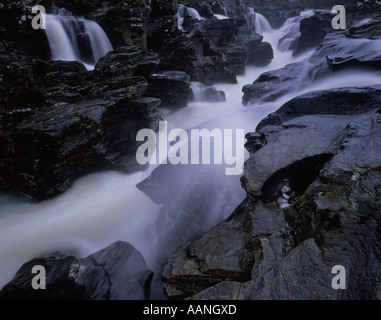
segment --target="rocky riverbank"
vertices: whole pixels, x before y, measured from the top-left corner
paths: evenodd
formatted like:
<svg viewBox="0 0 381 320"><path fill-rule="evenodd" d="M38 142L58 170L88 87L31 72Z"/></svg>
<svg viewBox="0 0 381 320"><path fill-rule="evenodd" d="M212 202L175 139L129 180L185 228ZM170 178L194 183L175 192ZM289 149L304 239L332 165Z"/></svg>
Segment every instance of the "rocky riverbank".
<svg viewBox="0 0 381 320"><path fill-rule="evenodd" d="M178 250L168 261L163 272L164 287L168 298L210 299L380 299L380 238L381 160L380 145L381 137L380 86L356 88L345 88L311 92L291 100L266 118L258 125L255 133L248 134L246 147L250 153L241 182L247 194L246 199L229 218L186 247ZM377 18L364 25L344 33L328 34L309 61L315 63L314 72L326 75L340 69L364 64L377 70L380 59L366 46L354 55L347 54L343 43L350 37L367 39L373 37L373 31L378 22ZM285 68L262 75L255 83L244 88L244 101L272 100L291 91L291 87L298 80L297 65L290 65ZM346 267L347 290L334 290L331 285L331 270L336 264Z"/></svg>
<svg viewBox="0 0 381 320"><path fill-rule="evenodd" d="M205 91L205 100L219 102L226 101L225 93L212 86L218 83L235 84L247 66L267 67L274 58L274 49L256 29L256 12L264 15L275 29L310 7L319 9L295 19L296 33L292 30L280 40L298 58L310 50L315 51L309 58L263 74L243 88L243 104L252 109L262 102L270 103L298 89L307 93L293 98L263 120L246 137L250 157L246 162L241 183L247 197L226 220L200 236L203 215L229 205L232 186L217 185L209 168L199 166L203 183L191 184L196 177L179 166L171 172L176 179L166 179L168 168L160 166L136 187L161 206L158 227L171 223L182 227L159 239L164 247L157 257L161 268L165 295L174 299L381 299L380 199L381 191L381 85L349 87L308 92L309 86L344 71L367 70L372 73L381 69L381 56L379 52L381 8L372 2L346 2L348 18L346 30L332 31L332 1L282 1L232 0L178 1L174 0L100 1L39 1L50 13L63 6L72 15L96 21L110 39L113 49L96 62L93 71L79 61L53 61L45 31L30 28L32 4L5 0L0 6L0 191L38 201L52 198L66 191L79 178L90 173L108 170L117 170L130 173L145 169L136 163L136 134L141 129L157 130L161 115L187 106L193 97L192 81ZM129 243L117 242L85 259L58 253L27 261L0 293L0 299L149 299L153 274L139 252ZM46 266L48 290L36 294L30 286L32 268L35 264ZM336 265L344 266L347 273L347 291L333 290L331 269ZM209 189L219 189L226 199L207 197ZM192 195L184 204L180 195L185 190ZM177 217L179 209L189 212L185 219ZM88 55L91 45L85 41L81 47ZM176 239L192 242L185 245Z"/></svg>

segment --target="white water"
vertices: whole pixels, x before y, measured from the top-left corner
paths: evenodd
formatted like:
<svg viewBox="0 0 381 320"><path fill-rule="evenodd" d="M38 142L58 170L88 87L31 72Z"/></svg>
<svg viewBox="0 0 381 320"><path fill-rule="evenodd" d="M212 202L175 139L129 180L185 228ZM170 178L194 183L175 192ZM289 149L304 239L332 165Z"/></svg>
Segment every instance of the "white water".
<svg viewBox="0 0 381 320"><path fill-rule="evenodd" d="M225 20L230 18L224 15L216 14L213 15L219 20Z"/></svg>
<svg viewBox="0 0 381 320"><path fill-rule="evenodd" d="M66 10L61 10L56 14L46 14L46 32L52 56L52 60L79 61L83 63L88 70L92 70L98 60L109 52L113 50L113 48L107 36L104 31L96 22L89 20L70 16ZM79 36L88 39L91 49L91 57L84 57L78 41Z"/></svg>
<svg viewBox="0 0 381 320"><path fill-rule="evenodd" d="M204 18L202 18L196 9L189 7L187 7L183 5L179 5L178 8L177 15L176 13L176 18L178 22L178 29L184 32L185 31L183 27L184 18L186 17L190 17L194 19L196 19L200 21L204 20Z"/></svg>
<svg viewBox="0 0 381 320"><path fill-rule="evenodd" d="M280 33L279 43L278 45L280 50L282 51L286 51L290 50L290 48L293 42L301 35L299 30L300 26L300 21L305 18L313 15L315 11L309 10L300 13L300 16L294 17L287 19L287 20L281 28Z"/></svg>
<svg viewBox="0 0 381 320"><path fill-rule="evenodd" d="M269 23L265 17L261 14L257 13L255 13L254 24L255 28L255 32L262 35L266 32L271 32L272 30L272 29Z"/></svg>
<svg viewBox="0 0 381 320"><path fill-rule="evenodd" d="M214 166L203 168L188 166L184 169L183 176L179 176L169 168L164 183L179 180L184 181L184 187L176 191L173 197L174 204L168 212L160 213L161 205L156 205L134 186L149 176L154 167L152 165L148 171L131 174L108 172L91 175L78 180L70 190L55 199L36 204L3 196L0 201L0 287L8 282L23 263L37 256L60 250L84 257L107 246L114 241L123 240L132 243L143 255L150 267L158 271L157 257L167 256L174 247L191 238L193 232L197 234L215 225L228 216L246 195L240 186L239 176L225 176L222 170ZM170 128L221 128L243 129L247 132L254 131L258 122L290 99L307 91L327 89L337 87L371 85L380 83L380 72L371 74L365 71L337 73L333 76L319 80L302 89L293 91L275 102L258 104L244 108L241 103L243 85L251 83L263 72L280 68L289 63L305 60L310 53L294 59L290 51L280 51L276 46L283 31L281 29L263 33L265 40L273 45L275 57L269 66L262 68L248 68L245 75L238 77L238 84L220 84L215 87L225 92L227 101L222 103L191 102L189 106L165 116ZM193 199L192 193L205 185L212 186L204 196L207 205L197 217L180 206Z"/></svg>
<svg viewBox="0 0 381 320"><path fill-rule="evenodd" d="M207 91L210 87L206 86L203 84L199 82L193 82L191 85L192 92L193 94L192 101L195 102L208 102ZM222 102L223 98L222 95L218 95L218 102Z"/></svg>
<svg viewBox="0 0 381 320"><path fill-rule="evenodd" d="M260 13L256 13L254 9L252 7L248 7L249 10L245 16L246 21L247 25L253 28L255 32L262 35L266 33L272 32L272 28L270 24L266 18L261 14Z"/></svg>

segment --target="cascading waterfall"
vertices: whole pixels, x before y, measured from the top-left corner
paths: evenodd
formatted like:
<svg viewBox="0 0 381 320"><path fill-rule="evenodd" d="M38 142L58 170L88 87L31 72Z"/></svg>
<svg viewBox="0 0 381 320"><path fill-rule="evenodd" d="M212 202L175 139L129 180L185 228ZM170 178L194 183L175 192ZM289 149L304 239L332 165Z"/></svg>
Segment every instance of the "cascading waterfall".
<svg viewBox="0 0 381 320"><path fill-rule="evenodd" d="M255 31L255 32L259 34L263 34L264 32L268 32L272 31L272 28L270 24L266 18L261 14L257 13L255 13L254 23Z"/></svg>
<svg viewBox="0 0 381 320"><path fill-rule="evenodd" d="M73 17L67 10L61 9L57 9L55 14L46 14L46 32L50 47L52 56L52 60L79 61L83 63L88 70L92 70L98 60L109 52L113 50L111 43L104 31L96 22L86 19Z"/></svg>
<svg viewBox="0 0 381 320"><path fill-rule="evenodd" d="M84 257L107 246L114 241L122 240L130 242L142 253L149 267L153 269L158 276L161 272L162 260L177 246L218 223L231 214L246 195L241 187L239 176L225 176L224 171L212 164L204 168L193 166L184 166L181 178L173 166L165 166L164 183L169 184L179 179L183 182L183 188L178 188L171 196L169 208L166 212L160 212L161 206L154 204L150 199L137 189L136 185L150 175L155 166L151 166L147 171L130 174L107 172L92 175L79 179L72 188L57 198L39 203L34 203L11 198L5 195L0 197L0 287L7 283L22 264L32 258L58 250ZM268 21L261 26L265 40L274 47L274 59L269 66L247 68L245 75L238 77L238 84L220 84L215 86L217 90L223 90L226 94L226 102L216 103L193 101L187 107L166 115L165 119L169 127L186 129L197 128L243 129L247 132L253 131L260 120L277 109L285 102L294 97L307 91L328 89L338 87L379 84L380 74L373 75L365 71L358 71L355 76L337 73L301 89L296 88L276 101L269 103L259 103L254 107L242 107L242 86L252 82L262 73L283 67L291 63L305 61L304 66L308 69L308 59L301 57L295 58L290 51L278 49L278 42L284 31L291 25L290 20L279 30L268 30ZM49 32L61 41L52 42L52 49L58 56L61 47L62 58L78 58L79 46L75 40L77 34L75 24L85 26L82 20L59 16L49 17ZM202 205L194 211L189 211L186 205L192 205L192 193L199 191ZM88 23L88 32L100 34L95 26ZM92 43L103 42L103 37L95 37ZM103 46L99 45L99 55L104 52ZM262 16L256 13L257 21L263 20ZM153 298L160 296L154 291ZM158 291L162 290L158 281ZM374 47L379 43L371 42Z"/></svg>

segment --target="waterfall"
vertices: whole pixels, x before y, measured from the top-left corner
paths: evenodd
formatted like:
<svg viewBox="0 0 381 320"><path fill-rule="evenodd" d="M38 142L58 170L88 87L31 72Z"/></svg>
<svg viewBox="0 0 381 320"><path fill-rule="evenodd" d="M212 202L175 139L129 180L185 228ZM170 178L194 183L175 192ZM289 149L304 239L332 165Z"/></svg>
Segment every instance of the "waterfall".
<svg viewBox="0 0 381 320"><path fill-rule="evenodd" d="M248 7L249 10L245 15L246 22L249 27L254 28L254 31L259 34L263 35L264 32L271 32L272 28L270 24L266 18L261 14L260 13L256 13L254 9L252 7Z"/></svg>
<svg viewBox="0 0 381 320"><path fill-rule="evenodd" d="M254 23L255 31L255 32L259 34L263 34L264 32L268 32L272 31L272 28L270 24L266 18L261 14L257 13L255 13Z"/></svg>
<svg viewBox="0 0 381 320"><path fill-rule="evenodd" d="M205 93L205 85L204 85L201 83L197 82L193 82L191 86L192 92L192 96L193 96L192 100L197 102L204 101Z"/></svg>
<svg viewBox="0 0 381 320"><path fill-rule="evenodd" d="M282 51L286 51L291 50L291 48L295 40L301 35L300 30L300 22L305 18L313 15L315 11L311 10L308 10L301 13L300 16L293 17L288 19L284 24L281 29L281 38L279 39L278 48Z"/></svg>
<svg viewBox="0 0 381 320"><path fill-rule="evenodd" d="M184 18L186 17L190 17L197 20L201 21L205 19L203 18L202 18L196 9L190 7L186 7L186 6L180 4L178 7L178 10L176 16L175 16L178 22L178 29L184 32L185 31L183 27Z"/></svg>
<svg viewBox="0 0 381 320"><path fill-rule="evenodd" d="M107 36L103 30L96 22L86 19L73 17L70 12L61 9L55 14L46 14L46 32L52 56L52 60L79 61L83 63L88 70L92 70L98 60L109 52L114 50Z"/></svg>
<svg viewBox="0 0 381 320"><path fill-rule="evenodd" d="M196 9L188 7L188 11L190 16L194 19L200 20L201 22L202 18Z"/></svg>

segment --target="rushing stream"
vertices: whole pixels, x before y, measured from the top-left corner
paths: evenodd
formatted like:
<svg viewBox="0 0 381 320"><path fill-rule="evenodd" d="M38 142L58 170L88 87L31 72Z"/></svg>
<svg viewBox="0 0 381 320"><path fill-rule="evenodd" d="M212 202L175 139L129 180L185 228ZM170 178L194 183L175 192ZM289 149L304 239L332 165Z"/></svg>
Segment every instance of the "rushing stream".
<svg viewBox="0 0 381 320"><path fill-rule="evenodd" d="M206 184L212 185L204 195L209 204L198 217L187 216L188 211L178 207L173 208L165 215L160 212L162 206L154 203L135 186L146 178L157 166L152 165L147 171L130 174L116 172L106 172L90 175L77 181L71 189L55 199L38 203L34 203L2 195L0 199L0 288L8 282L23 263L35 257L58 250L84 257L107 246L114 241L123 240L131 243L142 253L149 267L159 273L162 260L178 245L205 231L229 216L244 198L246 193L241 189L239 176L226 176L222 171L210 164L207 175L197 166L186 166L186 177L179 177L171 173L172 169L169 165L166 180L186 179L187 187L179 191L173 196L178 204L186 203L191 196L192 191ZM213 103L196 101L189 103L188 107L164 116L170 127L186 129L195 128L243 129L247 132L254 131L259 121L293 97L309 91L349 86L373 85L379 83L380 74L357 70L356 76L338 72L333 76L313 82L286 95L271 103L260 103L246 107L242 106L242 86L253 82L261 73L280 68L290 63L306 60L313 52L295 58L290 51L285 50L285 43L278 50L278 42L289 30L298 30L291 23L298 23L299 19L288 21L280 30L269 30L269 24L262 15L258 21L263 31L264 39L274 47L274 59L270 65L260 68L248 67L245 76L238 76L238 84L217 84L216 89L226 92L226 102ZM104 55L110 48L103 48L99 43L99 30L95 25L87 23L91 34L96 33L93 50L104 50L97 55ZM48 24L54 24L55 28L52 32L65 32L62 28L63 17L48 17ZM75 55L75 51L67 53Z"/></svg>

